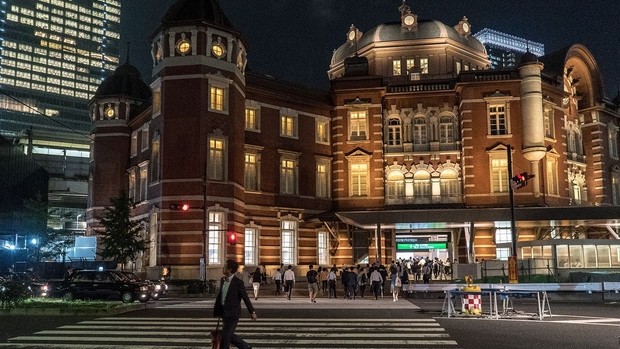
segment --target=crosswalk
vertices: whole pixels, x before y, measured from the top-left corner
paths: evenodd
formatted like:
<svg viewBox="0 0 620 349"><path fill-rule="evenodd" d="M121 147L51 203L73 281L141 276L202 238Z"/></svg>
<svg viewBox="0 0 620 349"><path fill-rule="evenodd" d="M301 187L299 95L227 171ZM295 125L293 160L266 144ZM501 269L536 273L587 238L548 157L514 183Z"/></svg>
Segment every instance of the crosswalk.
<svg viewBox="0 0 620 349"><path fill-rule="evenodd" d="M254 348L337 348L341 349L352 348L433 348L458 348L457 342L433 319L356 319L268 318L255 321L241 318L236 333ZM216 328L216 320L209 318L176 317L162 318L140 317L106 317L38 332L31 335L11 338L5 343L0 343L0 348L35 348L128 349L182 349L191 348L206 349L211 348L209 332Z"/></svg>
<svg viewBox="0 0 620 349"><path fill-rule="evenodd" d="M359 298L352 300L340 298L335 299L323 298L317 298L316 303L311 303L308 298L293 298L290 300L283 298L267 297L256 300L251 299L253 304L258 310L269 309L281 309L284 307L289 310L300 309L373 309L396 310L417 310L420 308L412 303L405 300L400 300L397 302L393 302L391 297L375 300L373 297ZM214 304L214 299L200 300L192 302L181 302L169 304L161 303L157 308L176 309L212 309Z"/></svg>

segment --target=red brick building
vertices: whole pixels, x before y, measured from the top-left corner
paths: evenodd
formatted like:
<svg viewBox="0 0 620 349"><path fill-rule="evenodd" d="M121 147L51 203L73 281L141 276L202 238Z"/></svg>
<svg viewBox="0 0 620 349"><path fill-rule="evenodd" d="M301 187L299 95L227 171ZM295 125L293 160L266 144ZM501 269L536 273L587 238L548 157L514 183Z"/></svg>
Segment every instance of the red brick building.
<svg viewBox="0 0 620 349"><path fill-rule="evenodd" d="M99 227L94 217L123 189L136 202L132 217L145 222L144 234L151 244L138 266L149 272L170 264L178 278L194 278L201 274L200 259L206 256L208 278L218 276L225 258L236 258L246 265L267 265L270 272L282 263L298 266L348 264L422 254L461 260L505 258L511 252L509 172L533 175L526 186L514 192L515 222L519 244L519 258L560 258L555 248L525 246L521 242L553 239L618 239L614 218L620 213L620 167L618 163L618 103L605 98L600 73L590 52L580 44L541 58L526 53L517 69L491 71L484 46L473 36L466 18L451 26L435 21L421 20L404 4L397 22L381 24L365 33L351 25L343 45L334 51L329 71L331 91L318 91L246 71L246 46L242 35L235 30L215 0L178 1L170 8L151 39L155 78L149 87L142 82L136 69L126 63L102 84L91 104L94 137L89 198L89 226L93 234ZM419 243L446 242L441 251L398 247L398 241ZM610 246L608 267L620 266L618 247ZM229 230L237 233L240 242L232 246L225 240ZM189 204L188 211L176 210L178 204Z"/></svg>

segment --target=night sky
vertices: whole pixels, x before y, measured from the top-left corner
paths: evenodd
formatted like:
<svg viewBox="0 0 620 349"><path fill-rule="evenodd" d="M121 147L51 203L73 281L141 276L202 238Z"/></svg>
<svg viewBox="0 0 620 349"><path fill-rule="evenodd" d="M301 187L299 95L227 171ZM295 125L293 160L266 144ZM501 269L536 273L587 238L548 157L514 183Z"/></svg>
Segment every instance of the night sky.
<svg viewBox="0 0 620 349"><path fill-rule="evenodd" d="M352 23L363 33L385 22L400 21L398 9L402 0L219 0L222 8L237 30L245 37L248 47L248 69L307 86L328 89L327 71L333 51L345 42L345 34ZM485 27L545 44L546 54L575 43L584 44L593 54L599 66L608 96L612 98L616 96L620 77L620 0L563 0L559 1L543 0L490 1L486 0L457 1L453 0L407 0L408 4L420 20L435 19L453 27L464 15L468 17L474 34ZM130 41L130 63L138 67L146 83L151 81L150 36L158 26L163 15L175 0L123 0L121 37L122 43L121 62L125 61L126 51L125 42Z"/></svg>

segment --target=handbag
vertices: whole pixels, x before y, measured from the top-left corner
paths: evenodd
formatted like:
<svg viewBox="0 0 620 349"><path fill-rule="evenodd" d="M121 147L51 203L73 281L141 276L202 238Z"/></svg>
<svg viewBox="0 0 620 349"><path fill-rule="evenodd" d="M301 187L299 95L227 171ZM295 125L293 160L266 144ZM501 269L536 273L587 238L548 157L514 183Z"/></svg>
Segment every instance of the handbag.
<svg viewBox="0 0 620 349"><path fill-rule="evenodd" d="M211 337L212 349L220 349L221 343L222 331L223 330L219 329L219 324L220 318L218 318L218 322L217 323L215 331L211 331Z"/></svg>

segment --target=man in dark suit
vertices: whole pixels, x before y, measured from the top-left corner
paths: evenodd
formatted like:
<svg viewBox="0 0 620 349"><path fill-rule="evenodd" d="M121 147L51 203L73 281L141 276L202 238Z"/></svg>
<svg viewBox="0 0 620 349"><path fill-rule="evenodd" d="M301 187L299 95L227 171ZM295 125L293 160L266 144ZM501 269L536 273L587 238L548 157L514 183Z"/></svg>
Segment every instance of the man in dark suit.
<svg viewBox="0 0 620 349"><path fill-rule="evenodd" d="M214 308L214 317L222 317L223 322L221 344L220 349L229 349L231 343L240 349L251 349L251 347L240 337L234 333L239 320L241 316L241 302L242 298L251 316L252 320L256 320L257 316L249 298L243 281L234 276L238 269L238 263L230 259L226 261L223 271L224 276L221 281L220 286L220 290L216 297Z"/></svg>

